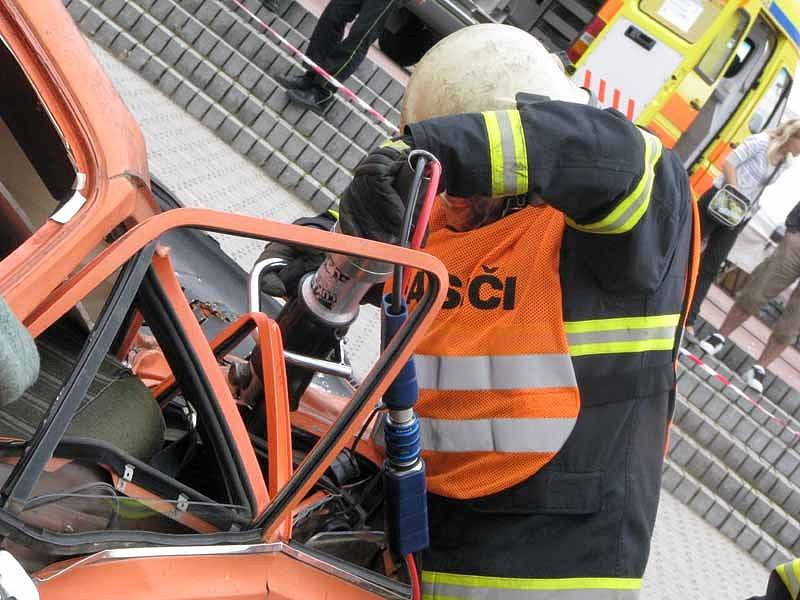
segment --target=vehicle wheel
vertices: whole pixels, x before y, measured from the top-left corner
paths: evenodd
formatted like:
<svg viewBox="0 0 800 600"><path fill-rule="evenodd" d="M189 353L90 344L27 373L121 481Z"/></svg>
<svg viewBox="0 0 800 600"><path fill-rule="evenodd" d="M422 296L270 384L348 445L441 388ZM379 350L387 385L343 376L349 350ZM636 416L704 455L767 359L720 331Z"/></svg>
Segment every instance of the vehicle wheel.
<svg viewBox="0 0 800 600"><path fill-rule="evenodd" d="M429 28L415 15L408 13L402 26L395 32L385 27L379 38L379 45L381 50L401 66L405 67L410 66L419 61L422 57L438 40L440 36Z"/></svg>

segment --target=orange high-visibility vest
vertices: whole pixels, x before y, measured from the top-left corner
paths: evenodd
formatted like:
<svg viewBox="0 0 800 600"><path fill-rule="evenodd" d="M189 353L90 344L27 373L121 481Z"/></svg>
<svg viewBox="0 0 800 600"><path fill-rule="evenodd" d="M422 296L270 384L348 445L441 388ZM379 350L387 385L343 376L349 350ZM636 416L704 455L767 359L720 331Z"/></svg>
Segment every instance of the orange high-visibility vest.
<svg viewBox="0 0 800 600"><path fill-rule="evenodd" d="M420 397L416 409L421 421L423 451L431 493L459 499L474 498L504 490L530 477L555 456L573 429L581 405L563 323L559 260L565 216L549 206L528 207L474 231L458 233L445 228L443 210L438 205L431 221L431 232L425 250L442 260L450 274L450 289L445 304L415 355Z"/></svg>

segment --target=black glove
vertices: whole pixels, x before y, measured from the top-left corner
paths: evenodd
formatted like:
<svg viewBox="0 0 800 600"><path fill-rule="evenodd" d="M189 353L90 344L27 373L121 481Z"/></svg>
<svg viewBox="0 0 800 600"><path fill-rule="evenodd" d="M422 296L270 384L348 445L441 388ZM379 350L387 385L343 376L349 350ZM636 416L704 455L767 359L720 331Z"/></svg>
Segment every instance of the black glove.
<svg viewBox="0 0 800 600"><path fill-rule="evenodd" d="M390 147L383 147L371 151L355 168L353 180L343 194L340 203L340 222L342 233L389 243L397 243L400 236L405 200L396 189L395 182L402 169L407 163L407 153Z"/></svg>
<svg viewBox="0 0 800 600"><path fill-rule="evenodd" d="M293 297L297 295L299 282L306 273L316 270L322 264L326 252L295 246L291 246L278 242L273 242L266 245L256 262L270 258L283 258L288 264L280 270L266 272L262 274L260 282L261 291L269 295L279 297ZM295 224L313 227L329 231L335 221L330 215L324 214L316 217L298 219Z"/></svg>

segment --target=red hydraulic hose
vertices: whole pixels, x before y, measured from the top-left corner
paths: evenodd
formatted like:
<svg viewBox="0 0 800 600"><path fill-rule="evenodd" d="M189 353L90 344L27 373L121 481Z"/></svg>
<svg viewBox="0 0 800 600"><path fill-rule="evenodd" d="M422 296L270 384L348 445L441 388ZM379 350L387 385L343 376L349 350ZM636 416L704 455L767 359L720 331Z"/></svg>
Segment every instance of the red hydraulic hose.
<svg viewBox="0 0 800 600"><path fill-rule="evenodd" d="M409 553L406 557L407 566L412 590L412 600L421 600L421 593L419 577L414 558L412 553Z"/></svg>

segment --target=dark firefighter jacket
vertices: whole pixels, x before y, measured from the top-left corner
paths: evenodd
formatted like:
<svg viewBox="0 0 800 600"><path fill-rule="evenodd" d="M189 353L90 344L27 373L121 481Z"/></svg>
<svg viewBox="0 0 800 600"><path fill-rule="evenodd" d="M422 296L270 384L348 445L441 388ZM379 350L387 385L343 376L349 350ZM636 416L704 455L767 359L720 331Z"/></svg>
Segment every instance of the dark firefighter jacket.
<svg viewBox="0 0 800 600"><path fill-rule="evenodd" d="M441 160L447 193L460 197L534 195L566 215L559 265L565 328L582 404L574 430L554 459L527 481L490 496L467 500L430 496L431 547L423 561L425 591L433 597L485 597L481 576L493 578L484 585L497 592L505 578L513 578L512 588L521 581L578 578L614 589L611 598L634 597L647 560L659 496L662 460L675 392L674 360L689 293L690 263L696 264L695 212L686 173L679 159L617 112L568 103L549 101L519 105L516 110L449 116L408 125L403 139L408 145L431 152Z"/></svg>

